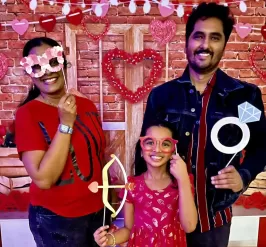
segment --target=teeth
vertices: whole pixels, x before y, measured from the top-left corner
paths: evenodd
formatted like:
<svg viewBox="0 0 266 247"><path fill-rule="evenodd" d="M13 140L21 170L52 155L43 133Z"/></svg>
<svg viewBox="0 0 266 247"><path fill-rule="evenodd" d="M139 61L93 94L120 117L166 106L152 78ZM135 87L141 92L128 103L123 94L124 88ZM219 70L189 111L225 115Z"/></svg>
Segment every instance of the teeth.
<svg viewBox="0 0 266 247"><path fill-rule="evenodd" d="M154 160L161 160L163 158L159 156L152 156L150 157Z"/></svg>
<svg viewBox="0 0 266 247"><path fill-rule="evenodd" d="M55 78L50 78L52 79L48 79L44 80L44 82L49 83L53 82L57 79Z"/></svg>
<svg viewBox="0 0 266 247"><path fill-rule="evenodd" d="M199 53L198 55L207 57L208 56L211 54L207 53Z"/></svg>

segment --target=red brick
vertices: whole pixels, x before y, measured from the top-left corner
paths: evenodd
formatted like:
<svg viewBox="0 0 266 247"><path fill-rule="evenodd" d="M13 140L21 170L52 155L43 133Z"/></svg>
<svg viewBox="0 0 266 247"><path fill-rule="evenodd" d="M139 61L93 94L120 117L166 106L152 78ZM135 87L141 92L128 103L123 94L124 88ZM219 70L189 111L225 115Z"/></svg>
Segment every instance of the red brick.
<svg viewBox="0 0 266 247"><path fill-rule="evenodd" d="M113 24L127 24L127 17L125 16L121 16L123 17L119 16L108 16L109 22Z"/></svg>
<svg viewBox="0 0 266 247"><path fill-rule="evenodd" d="M237 52L229 51L225 51L225 53L223 57L223 59L236 59L238 54Z"/></svg>
<svg viewBox="0 0 266 247"><path fill-rule="evenodd" d="M0 93L0 99L1 103L3 101L12 101L12 94L8 93L10 94L6 93Z"/></svg>
<svg viewBox="0 0 266 247"><path fill-rule="evenodd" d="M85 86L81 87L81 93L88 94L98 94L100 91L100 87L98 86Z"/></svg>
<svg viewBox="0 0 266 247"><path fill-rule="evenodd" d="M11 21L16 18L16 15L13 13L4 13L6 14L1 14L0 17L0 21L3 22Z"/></svg>
<svg viewBox="0 0 266 247"><path fill-rule="evenodd" d="M20 93L26 93L27 91L27 87L23 86L2 86L1 89L2 92L5 93L15 93L13 94Z"/></svg>
<svg viewBox="0 0 266 247"><path fill-rule="evenodd" d="M250 67L249 62L247 61L224 61L224 68L230 68L228 69L232 68L239 69L243 68L244 69Z"/></svg>
<svg viewBox="0 0 266 247"><path fill-rule="evenodd" d="M17 102L18 103L10 102L5 103L4 101L3 105L3 109L6 110L12 110L16 109L19 103Z"/></svg>
<svg viewBox="0 0 266 247"><path fill-rule="evenodd" d="M22 36L20 36L20 39L24 40L22 39L28 40L39 37L41 37L45 36L45 32L27 32Z"/></svg>
<svg viewBox="0 0 266 247"><path fill-rule="evenodd" d="M128 23L131 24L150 24L150 23L153 19L153 17L151 16L142 16L141 18L136 16L129 16L127 20Z"/></svg>
<svg viewBox="0 0 266 247"><path fill-rule="evenodd" d="M241 11L238 6L235 8L230 7L232 8L230 8L232 12L235 16L242 16L244 14L246 16L253 16L255 13L255 8L247 8L247 11L245 13L241 12Z"/></svg>
<svg viewBox="0 0 266 247"><path fill-rule="evenodd" d="M258 16L255 18L251 18L248 16L241 16L239 17L238 18L238 23L243 23L256 24L260 24L264 25L265 21L265 17Z"/></svg>
<svg viewBox="0 0 266 247"><path fill-rule="evenodd" d="M238 78L239 74L239 70L233 70L227 69L229 70L225 70L226 74L234 78Z"/></svg>
<svg viewBox="0 0 266 247"><path fill-rule="evenodd" d="M32 80L29 76L25 75L21 76L15 76L9 77L9 80L10 84L21 85L30 85L32 84Z"/></svg>
<svg viewBox="0 0 266 247"><path fill-rule="evenodd" d="M108 103L112 103L116 102L116 98L115 95L107 95L105 96L104 94L103 98L103 102Z"/></svg>
<svg viewBox="0 0 266 247"><path fill-rule="evenodd" d="M118 6L118 15L121 16L142 16L140 17L141 19L143 15L144 16L143 8L137 7L136 12L133 14L130 12L128 7L122 6Z"/></svg>
<svg viewBox="0 0 266 247"><path fill-rule="evenodd" d="M13 96L13 100L16 102L20 102L26 98L26 94L14 94Z"/></svg>
<svg viewBox="0 0 266 247"><path fill-rule="evenodd" d="M1 32L0 35L0 40L18 40L19 35L15 32L13 31L9 31L11 32Z"/></svg>
<svg viewBox="0 0 266 247"><path fill-rule="evenodd" d="M250 1L250 6L253 7L265 7L265 2L263 1L258 1L254 0L256 1Z"/></svg>
<svg viewBox="0 0 266 247"><path fill-rule="evenodd" d="M0 40L0 49L4 49L7 48L7 41ZM1 33L0 35L1 37Z"/></svg>
<svg viewBox="0 0 266 247"><path fill-rule="evenodd" d="M4 78L0 80L0 85L8 85L9 84L9 80L8 76L5 76Z"/></svg>
<svg viewBox="0 0 266 247"><path fill-rule="evenodd" d="M248 51L249 47L249 44L247 43L229 43L226 45L226 49L224 50L229 51Z"/></svg>
<svg viewBox="0 0 266 247"><path fill-rule="evenodd" d="M250 69L243 69L239 70L239 77L242 78L246 78L257 77L257 75Z"/></svg>
<svg viewBox="0 0 266 247"><path fill-rule="evenodd" d="M0 113L0 119L12 119L13 117L13 112L11 111L5 111L1 110Z"/></svg>
<svg viewBox="0 0 266 247"><path fill-rule="evenodd" d="M12 41L8 41L8 48L11 49L23 49L25 45L26 41L16 40L14 41L13 39Z"/></svg>
<svg viewBox="0 0 266 247"><path fill-rule="evenodd" d="M113 112L109 111L111 112L107 111L109 112L105 112L104 111L103 116L104 121L122 122L125 121L125 113L123 112Z"/></svg>

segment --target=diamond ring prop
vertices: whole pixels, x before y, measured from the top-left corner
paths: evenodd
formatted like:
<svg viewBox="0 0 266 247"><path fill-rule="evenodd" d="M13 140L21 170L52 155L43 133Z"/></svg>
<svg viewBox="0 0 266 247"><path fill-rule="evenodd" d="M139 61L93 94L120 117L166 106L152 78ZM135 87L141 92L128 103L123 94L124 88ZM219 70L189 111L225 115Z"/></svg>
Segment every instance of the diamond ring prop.
<svg viewBox="0 0 266 247"><path fill-rule="evenodd" d="M234 154L225 167L227 167L231 162L237 153L241 151L245 148L249 141L250 137L250 131L247 125L247 123L258 121L260 120L261 115L261 111L249 103L247 102L241 103L243 104L238 105L238 114L239 118L235 117L226 117L218 121L213 127L211 131L211 140L215 148L219 151L226 154ZM218 134L220 129L227 124L234 124L238 126L241 130L242 132L242 138L238 144L234 146L226 146L222 144L221 143L218 138Z"/></svg>

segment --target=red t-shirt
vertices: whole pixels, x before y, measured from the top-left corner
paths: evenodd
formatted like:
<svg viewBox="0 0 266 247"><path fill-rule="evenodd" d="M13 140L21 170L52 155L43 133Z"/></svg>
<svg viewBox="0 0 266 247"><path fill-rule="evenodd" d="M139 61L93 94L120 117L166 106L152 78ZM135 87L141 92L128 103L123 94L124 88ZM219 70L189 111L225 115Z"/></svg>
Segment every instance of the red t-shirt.
<svg viewBox="0 0 266 247"><path fill-rule="evenodd" d="M88 189L88 185L95 180L102 185L102 175L101 175L105 144L105 140L95 105L90 100L76 96L77 112L77 118L75 122L74 129L71 139L71 147L64 170L58 182L49 189L41 189L32 182L30 189L31 204L44 207L59 215L66 217L78 217L99 211L103 206L101 191L97 193L93 193ZM59 122L58 109L52 106L36 100L32 100L18 109L16 114L15 127L15 135L18 152L21 158L21 153L25 151L42 150L47 150L58 128Z"/></svg>

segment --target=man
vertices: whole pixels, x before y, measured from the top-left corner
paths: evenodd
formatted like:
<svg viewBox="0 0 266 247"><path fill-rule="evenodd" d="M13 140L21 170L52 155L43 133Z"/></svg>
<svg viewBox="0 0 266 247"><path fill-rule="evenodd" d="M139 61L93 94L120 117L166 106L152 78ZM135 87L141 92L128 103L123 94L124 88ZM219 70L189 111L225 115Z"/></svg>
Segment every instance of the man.
<svg viewBox="0 0 266 247"><path fill-rule="evenodd" d="M186 43L185 50L187 57L188 65L182 76L153 89L149 96L143 124L143 128L151 120L155 118L165 119L175 125L178 142L177 150L179 154L186 162L188 166L188 171L193 173L195 180L195 199L198 211L199 221L195 231L187 235L188 247L227 247L229 238L232 213L232 205L255 177L266 165L266 141L264 109L260 89L256 86L230 77L217 68L224 52L226 44L233 29L234 21L228 7L211 3L202 3L191 13L186 26ZM211 131L215 123L222 118L230 116L238 117L238 105L247 101L262 112L260 121L247 124L251 132L250 140L245 149L245 157L243 162L240 166L240 152L235 156L228 167L225 167L233 155L223 153L217 150L212 143L210 136ZM238 126L233 124L228 124L219 130L218 139L223 145L231 147L239 143L242 138L242 132Z"/></svg>

